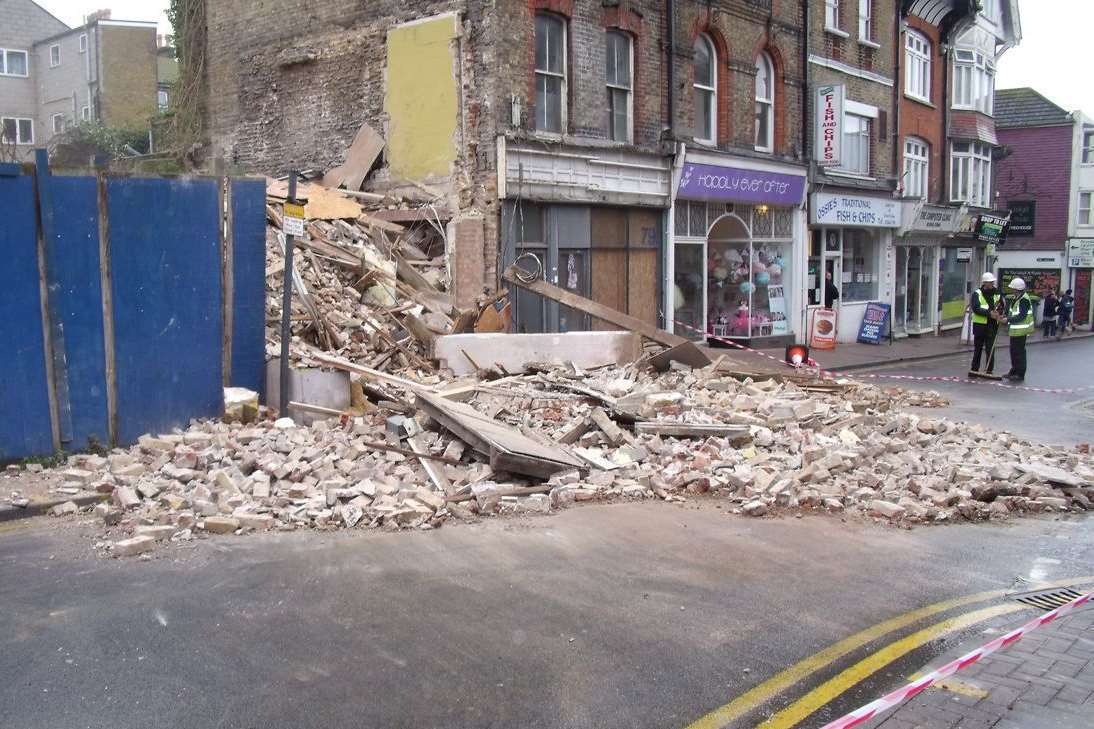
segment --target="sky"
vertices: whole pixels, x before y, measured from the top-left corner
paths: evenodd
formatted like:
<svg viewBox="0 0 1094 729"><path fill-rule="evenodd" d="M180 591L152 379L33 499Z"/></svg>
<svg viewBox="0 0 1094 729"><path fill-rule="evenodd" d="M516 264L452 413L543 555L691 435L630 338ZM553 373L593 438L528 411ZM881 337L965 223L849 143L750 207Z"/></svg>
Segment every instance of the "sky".
<svg viewBox="0 0 1094 729"><path fill-rule="evenodd" d="M1091 29L1094 25L1094 2L1090 0L1021 0L1019 4L1023 37L1020 45L1007 51L998 62L997 88L1031 87L1068 111L1080 110L1094 117L1094 84L1090 76L1091 58L1088 54L1092 42Z"/></svg>
<svg viewBox="0 0 1094 729"><path fill-rule="evenodd" d="M82 24L83 17L99 8L111 8L112 18L118 20L158 21L160 34L169 34L171 31L165 15L168 4L167 0L35 0L38 4L70 26L74 27Z"/></svg>
<svg viewBox="0 0 1094 729"><path fill-rule="evenodd" d="M1032 87L1068 111L1080 110L1094 117L1094 86L1089 71L1091 63L1088 46L1094 41L1090 34L1094 24L1094 0L1020 0L1020 8L1023 39L1019 46L1006 52L1000 60L996 88ZM164 12L167 6L166 0L89 0L62 0L38 0L41 5L73 27L81 23L82 17L99 6L112 8L114 19L158 21L160 33L171 33Z"/></svg>

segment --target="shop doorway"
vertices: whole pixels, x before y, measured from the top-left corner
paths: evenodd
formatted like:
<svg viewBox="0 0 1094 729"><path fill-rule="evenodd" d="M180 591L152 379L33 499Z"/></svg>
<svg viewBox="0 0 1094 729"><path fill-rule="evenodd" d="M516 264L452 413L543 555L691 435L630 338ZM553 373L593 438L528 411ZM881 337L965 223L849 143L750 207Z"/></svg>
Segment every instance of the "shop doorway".
<svg viewBox="0 0 1094 729"><path fill-rule="evenodd" d="M896 268L896 292L894 303L896 309L894 320L896 332L908 335L920 335L933 332L936 321L935 290L936 272L938 268L938 249L930 246L898 246Z"/></svg>

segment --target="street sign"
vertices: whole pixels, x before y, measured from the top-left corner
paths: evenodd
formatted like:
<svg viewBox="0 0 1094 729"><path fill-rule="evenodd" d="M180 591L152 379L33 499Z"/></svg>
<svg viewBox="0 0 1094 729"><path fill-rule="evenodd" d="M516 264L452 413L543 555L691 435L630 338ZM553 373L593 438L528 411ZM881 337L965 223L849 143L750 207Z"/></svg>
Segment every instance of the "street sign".
<svg viewBox="0 0 1094 729"><path fill-rule="evenodd" d="M304 236L305 209L303 205L287 203L284 205L283 230L286 235L300 236Z"/></svg>
<svg viewBox="0 0 1094 729"><path fill-rule="evenodd" d="M1069 268L1094 268L1094 239L1079 239L1069 241L1068 254Z"/></svg>

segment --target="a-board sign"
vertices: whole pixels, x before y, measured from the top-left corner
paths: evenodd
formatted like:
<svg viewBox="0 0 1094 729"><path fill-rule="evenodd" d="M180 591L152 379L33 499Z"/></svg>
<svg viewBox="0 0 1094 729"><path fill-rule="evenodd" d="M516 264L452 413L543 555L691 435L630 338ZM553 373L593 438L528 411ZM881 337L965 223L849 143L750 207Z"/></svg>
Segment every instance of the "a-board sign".
<svg viewBox="0 0 1094 729"><path fill-rule="evenodd" d="M810 346L815 349L835 349L837 332L837 313L834 309L820 308L813 310L810 325Z"/></svg>
<svg viewBox="0 0 1094 729"><path fill-rule="evenodd" d="M286 235L300 236L304 236L304 231L305 209L303 205L287 203L284 205L283 224L283 230Z"/></svg>
<svg viewBox="0 0 1094 729"><path fill-rule="evenodd" d="M865 309L857 340L859 343L880 344L883 336L886 331L892 307L888 303L874 302L868 302Z"/></svg>

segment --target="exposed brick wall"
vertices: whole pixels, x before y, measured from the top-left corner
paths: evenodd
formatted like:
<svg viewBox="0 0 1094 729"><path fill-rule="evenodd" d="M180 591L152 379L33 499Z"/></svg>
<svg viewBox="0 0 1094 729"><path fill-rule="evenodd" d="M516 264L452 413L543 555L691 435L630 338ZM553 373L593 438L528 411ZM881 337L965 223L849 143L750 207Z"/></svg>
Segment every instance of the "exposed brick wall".
<svg viewBox="0 0 1094 729"><path fill-rule="evenodd" d="M145 128L150 118L156 114L157 64L156 28L112 26L99 24L98 30L101 47L101 60L100 103L102 121L107 125Z"/></svg>
<svg viewBox="0 0 1094 729"><path fill-rule="evenodd" d="M899 102L901 106L900 135L898 150L901 160L899 174L903 174L903 146L905 138L911 136L918 137L928 143L930 149L928 177L928 202L944 203L946 168L946 142L944 134L945 61L941 53L940 33L937 27L915 16L907 16L907 24L927 38L931 45L930 88L930 104L926 104L905 95L906 72L903 67L898 81L901 93ZM900 53L904 53L904 34L899 45Z"/></svg>
<svg viewBox="0 0 1094 729"><path fill-rule="evenodd" d="M1072 132L1072 126L1007 129L998 130L999 143L1006 148L1008 155L995 162L995 189L998 193L999 206L1005 208L1010 200L1036 200L1035 236L1029 237L1010 237L1006 249L1060 248L1068 235Z"/></svg>
<svg viewBox="0 0 1094 729"><path fill-rule="evenodd" d="M800 160L802 115L801 36L803 21L800 3L784 0L772 2L770 10L755 2L722 0L714 3L682 2L678 4L675 69L676 79L676 131L680 137L693 137L695 127L693 93L693 46L699 33L708 33L718 49L718 148L745 154L754 153L755 125L754 110L756 61L760 52L766 51L772 59L775 77L775 155L788 159Z"/></svg>

